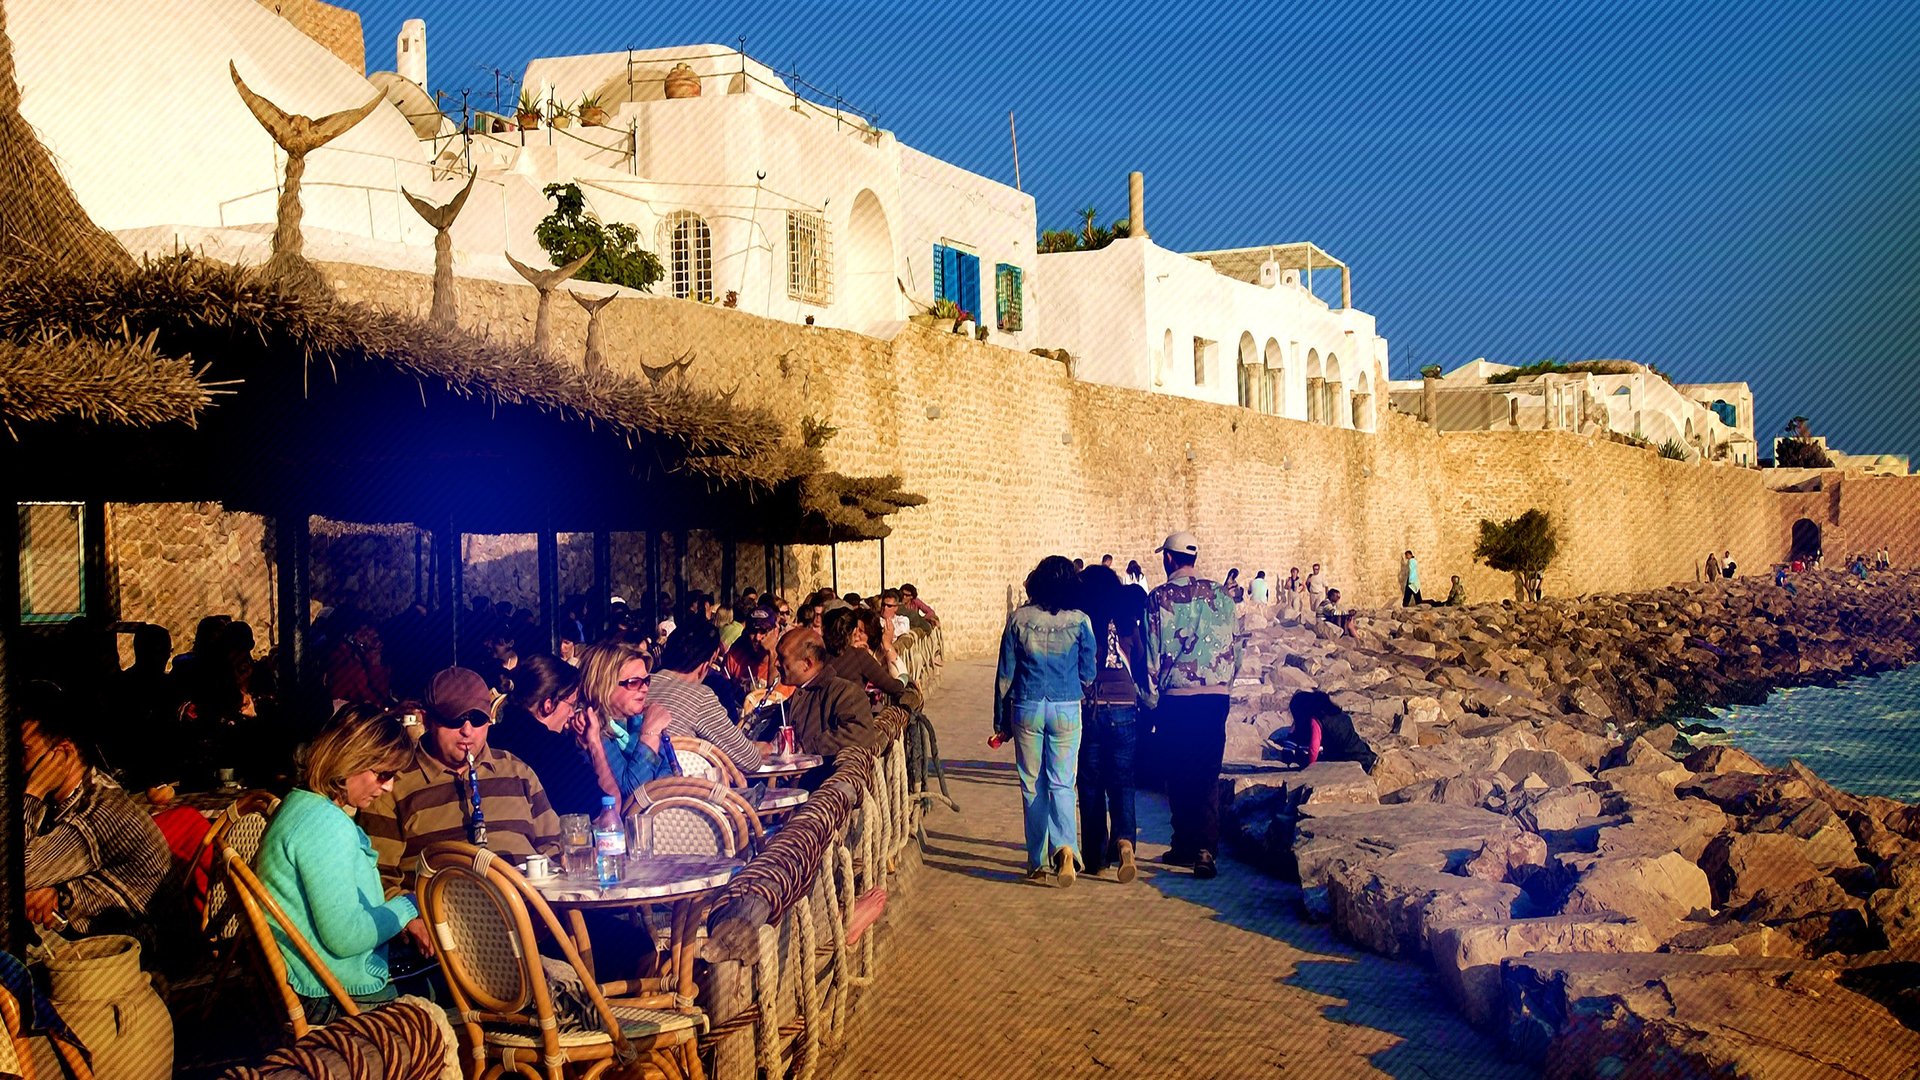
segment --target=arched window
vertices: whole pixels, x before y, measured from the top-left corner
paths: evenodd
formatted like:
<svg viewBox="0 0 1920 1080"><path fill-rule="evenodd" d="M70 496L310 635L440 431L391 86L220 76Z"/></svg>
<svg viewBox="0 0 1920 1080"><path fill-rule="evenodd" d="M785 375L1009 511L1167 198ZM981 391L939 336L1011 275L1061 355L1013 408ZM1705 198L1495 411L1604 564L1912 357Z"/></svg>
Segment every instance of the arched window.
<svg viewBox="0 0 1920 1080"><path fill-rule="evenodd" d="M672 213L662 221L660 249L666 253L667 273L674 297L709 302L713 300L712 247L710 230L707 223L695 213L683 210Z"/></svg>

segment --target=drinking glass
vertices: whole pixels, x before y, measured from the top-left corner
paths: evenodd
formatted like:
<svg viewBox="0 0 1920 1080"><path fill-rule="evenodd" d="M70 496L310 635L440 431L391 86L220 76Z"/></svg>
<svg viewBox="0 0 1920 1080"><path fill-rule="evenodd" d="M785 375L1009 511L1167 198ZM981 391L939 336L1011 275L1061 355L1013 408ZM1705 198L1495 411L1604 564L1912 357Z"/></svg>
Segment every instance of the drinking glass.
<svg viewBox="0 0 1920 1080"><path fill-rule="evenodd" d="M573 870L581 867L592 868L592 828L590 816L583 814L569 814L560 816L561 831L568 869Z"/></svg>

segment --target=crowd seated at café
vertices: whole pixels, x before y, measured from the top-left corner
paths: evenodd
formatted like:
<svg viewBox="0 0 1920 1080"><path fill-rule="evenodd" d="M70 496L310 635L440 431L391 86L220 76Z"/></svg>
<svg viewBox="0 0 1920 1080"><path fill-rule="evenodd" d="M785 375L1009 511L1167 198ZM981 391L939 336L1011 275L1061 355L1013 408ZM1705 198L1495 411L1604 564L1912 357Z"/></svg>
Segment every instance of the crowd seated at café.
<svg viewBox="0 0 1920 1080"><path fill-rule="evenodd" d="M891 590L871 598L812 595L800 610L829 628L829 640L796 620L794 607L774 593L747 592L731 602L692 594L664 641L651 632L652 619L614 597L602 622L573 600L558 613L562 656L545 651L552 635L525 622L521 610L480 600L462 614L462 653L480 668L444 667L447 620L419 603L382 622L350 609L323 611L312 628L313 679L328 700L329 721L311 726L274 682L275 656L261 654L247 624L219 615L200 620L190 650L170 660L171 639L160 626L129 625L134 664L120 671L104 628L75 625L54 640L88 648L36 667L78 681L80 692L33 681L15 699L24 757L28 920L50 935L129 934L152 946L142 960L161 969L182 949L207 946L207 890L218 854L207 818L252 786L285 793L244 855L276 913L270 925L285 985L310 1026L344 1017L341 997L366 1008L416 992L446 1003L416 872L423 854L446 840L477 844L515 862L544 855L558 868L582 854L568 842L561 816L602 817L609 799L623 817L645 803L642 788L678 773L668 740L715 750L743 775L769 761L777 728L791 727L796 750L827 761L796 781L809 790L823 781L846 748L884 749L877 711L920 708L919 691L901 678L892 640L911 625L933 626L916 597ZM588 912L586 923L602 958L650 955L661 940L645 921ZM401 967L426 969L396 982Z"/></svg>

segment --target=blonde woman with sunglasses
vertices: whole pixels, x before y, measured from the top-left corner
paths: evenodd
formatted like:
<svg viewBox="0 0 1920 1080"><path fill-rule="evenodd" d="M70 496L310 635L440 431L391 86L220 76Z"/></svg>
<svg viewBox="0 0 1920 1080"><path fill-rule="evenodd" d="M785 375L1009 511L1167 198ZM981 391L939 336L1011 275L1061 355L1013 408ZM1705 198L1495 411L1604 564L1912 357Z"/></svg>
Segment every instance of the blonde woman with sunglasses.
<svg viewBox="0 0 1920 1080"><path fill-rule="evenodd" d="M627 796L645 783L671 773L660 754L661 738L672 718L665 708L648 706L648 689L651 678L645 653L637 646L619 641L608 641L588 647L582 654L577 706L601 732L606 763L618 788Z"/></svg>
<svg viewBox="0 0 1920 1080"><path fill-rule="evenodd" d="M429 956L433 946L412 893L386 899L374 847L354 816L392 788L395 776L411 760L415 747L398 715L370 705L348 705L340 710L307 752L302 782L283 802L263 838L256 869L264 886L344 988L358 1003L375 1004L398 996L387 971L387 942L404 933ZM289 982L303 1000L309 1021L319 1026L338 1016L338 1008L316 975L277 927L273 929L286 965Z"/></svg>

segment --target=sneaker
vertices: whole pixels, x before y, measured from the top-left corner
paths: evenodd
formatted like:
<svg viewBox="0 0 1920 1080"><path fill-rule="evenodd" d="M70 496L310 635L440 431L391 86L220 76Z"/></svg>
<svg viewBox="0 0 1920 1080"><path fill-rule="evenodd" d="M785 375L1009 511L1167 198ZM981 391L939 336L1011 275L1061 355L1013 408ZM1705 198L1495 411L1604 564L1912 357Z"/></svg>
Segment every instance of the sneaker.
<svg viewBox="0 0 1920 1080"><path fill-rule="evenodd" d="M1193 867L1196 863L1198 857L1194 854L1177 852L1171 849L1161 857L1161 862L1166 865L1178 867Z"/></svg>
<svg viewBox="0 0 1920 1080"><path fill-rule="evenodd" d="M1076 876L1076 871L1074 855L1071 848L1063 847L1056 850L1054 858L1055 868L1056 886L1063 889L1071 887L1074 883Z"/></svg>
<svg viewBox="0 0 1920 1080"><path fill-rule="evenodd" d="M1208 851L1202 850L1198 855L1194 863L1193 874L1196 879L1214 879L1217 875L1217 869L1214 854Z"/></svg>
<svg viewBox="0 0 1920 1080"><path fill-rule="evenodd" d="M1033 868L1026 872L1024 880L1029 883L1042 885L1046 884L1049 876L1049 870L1043 868Z"/></svg>
<svg viewBox="0 0 1920 1080"><path fill-rule="evenodd" d="M1123 884L1129 883L1135 879L1136 872L1134 845L1129 841L1122 840L1118 842L1119 859L1116 874L1116 882Z"/></svg>

